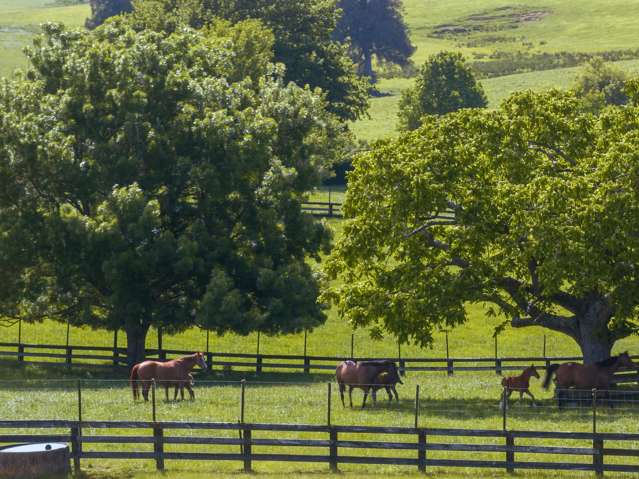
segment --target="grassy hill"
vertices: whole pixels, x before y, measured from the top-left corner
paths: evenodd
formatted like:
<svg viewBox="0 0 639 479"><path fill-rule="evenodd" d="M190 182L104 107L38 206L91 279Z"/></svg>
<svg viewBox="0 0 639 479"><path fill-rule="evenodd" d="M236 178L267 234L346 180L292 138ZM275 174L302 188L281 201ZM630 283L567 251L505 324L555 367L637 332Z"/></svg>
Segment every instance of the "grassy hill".
<svg viewBox="0 0 639 479"><path fill-rule="evenodd" d="M88 4L84 3L77 3L72 0L55 2L55 0L0 0L0 76L9 76L15 69L24 67L26 60L23 53L24 47L30 44L33 37L40 29L39 25L48 22L61 22L71 26L81 26L89 15L90 11Z"/></svg>

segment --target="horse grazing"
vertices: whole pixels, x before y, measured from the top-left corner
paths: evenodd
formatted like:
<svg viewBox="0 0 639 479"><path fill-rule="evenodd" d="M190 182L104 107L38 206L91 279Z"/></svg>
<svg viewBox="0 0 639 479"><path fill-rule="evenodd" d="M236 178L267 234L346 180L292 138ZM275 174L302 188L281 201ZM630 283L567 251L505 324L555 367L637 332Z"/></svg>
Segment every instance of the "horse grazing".
<svg viewBox="0 0 639 479"><path fill-rule="evenodd" d="M523 394L528 394L532 401L532 405L535 405L535 399L533 395L529 390L530 378L534 376L539 379L540 377L537 370L533 364L524 370L519 376L511 376L503 378L501 382L502 386L505 388L506 394L505 401L502 407L507 407L508 400L513 392L519 392L520 396L519 400L523 400Z"/></svg>
<svg viewBox="0 0 639 479"><path fill-rule="evenodd" d="M174 400L177 400L178 389L180 390L182 399L184 399L184 395L183 388L186 387L189 392L191 400L196 399L192 387L193 376L189 373L197 364L203 369L208 368L203 353L199 352L182 358L161 362L148 360L134 365L131 371L130 380L134 400L139 398L138 382L142 381L142 394L145 401L148 401L148 393L151 386L151 380L155 380L158 386L164 386L165 390L166 400L169 400L168 391L169 387L175 387Z"/></svg>
<svg viewBox="0 0 639 479"><path fill-rule="evenodd" d="M344 396L344 392L347 385L349 388L349 395L350 407L352 407L352 392L353 388L361 388L364 392L364 396L362 406L364 409L369 391L384 388L386 388L390 398L390 389L394 389L396 383L403 384L400 378L396 364L394 362L385 360L356 362L348 360L341 363L336 369L336 379L339 386L340 396L344 407L345 407Z"/></svg>
<svg viewBox="0 0 639 479"><path fill-rule="evenodd" d="M571 388L586 390L590 390L595 389L604 391L609 390L614 373L621 368L625 367L632 368L635 366L628 353L627 351L619 355L588 365L571 362L561 364L552 364L548 367L542 387L547 390L553 374L555 375L555 382L558 402L558 406L561 408L563 404L563 397L566 389Z"/></svg>

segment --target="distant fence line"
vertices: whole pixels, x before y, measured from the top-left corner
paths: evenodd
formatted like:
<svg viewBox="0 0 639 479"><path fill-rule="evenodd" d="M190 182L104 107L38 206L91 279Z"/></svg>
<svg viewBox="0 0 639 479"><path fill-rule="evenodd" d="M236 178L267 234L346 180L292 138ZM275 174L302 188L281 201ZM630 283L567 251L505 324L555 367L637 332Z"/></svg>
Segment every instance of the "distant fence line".
<svg viewBox="0 0 639 479"><path fill-rule="evenodd" d="M316 201L307 201L302 204L302 211L309 213L315 216L332 218L335 217L343 217L342 206L344 205L340 202L336 202L330 201L326 202Z"/></svg>
<svg viewBox="0 0 639 479"><path fill-rule="evenodd" d="M207 361L209 371L220 369L254 370L258 374L268 370L277 370L298 371L304 373L334 371L337 364L345 359L364 360L388 359L397 362L402 375L408 372L445 372L449 375L459 372L493 371L497 374L501 374L505 371L517 371L531 364L543 369L547 368L551 363L583 360L578 356L566 357L559 356L539 357L532 356L522 357L481 357L471 358L465 357L427 358L405 357L398 356L392 357L317 356L307 355L287 355L206 351ZM0 342L0 358L11 358L23 362L39 364L71 366L75 364L84 366L113 367L126 366L126 348L117 347L38 344ZM146 349L146 359L165 360L190 354L194 351L167 349ZM639 367L637 370L623 371L616 374L614 381L618 383L639 383ZM633 360L639 360L639 356L632 356Z"/></svg>

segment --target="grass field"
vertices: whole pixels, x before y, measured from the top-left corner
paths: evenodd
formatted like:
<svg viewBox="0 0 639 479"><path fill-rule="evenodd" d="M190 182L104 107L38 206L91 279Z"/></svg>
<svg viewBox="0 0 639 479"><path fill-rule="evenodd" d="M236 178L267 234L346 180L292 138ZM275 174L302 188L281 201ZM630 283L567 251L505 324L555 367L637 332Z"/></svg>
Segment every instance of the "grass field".
<svg viewBox="0 0 639 479"><path fill-rule="evenodd" d="M431 54L443 50L460 50L470 58L475 53L489 53L496 49L513 51L529 48L538 52L576 51L593 52L637 47L637 19L639 15L639 3L635 0L538 0L532 1L492 0L403 0L406 20L411 31L411 37L417 49L413 59L418 66ZM457 36L453 38L436 38L432 36L433 27L444 24L465 25L464 19L473 14L495 15L499 13L498 8L527 6L532 11L544 10L550 12L538 21L528 21L517 23L503 30L478 32L467 36ZM484 44L477 47L468 47L469 40L483 40ZM494 21L484 20L492 28L497 27ZM497 41L484 41L498 36ZM532 44L531 48L523 44Z"/></svg>

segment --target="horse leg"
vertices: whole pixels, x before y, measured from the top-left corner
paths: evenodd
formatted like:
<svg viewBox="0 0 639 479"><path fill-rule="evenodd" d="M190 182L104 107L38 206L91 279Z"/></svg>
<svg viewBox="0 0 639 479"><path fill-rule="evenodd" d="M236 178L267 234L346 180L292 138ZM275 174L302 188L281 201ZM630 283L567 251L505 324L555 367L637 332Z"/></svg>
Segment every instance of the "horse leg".
<svg viewBox="0 0 639 479"><path fill-rule="evenodd" d="M536 404L536 400L532 393L528 390L525 390L524 392L529 395L532 401L532 404L530 405L535 406Z"/></svg>
<svg viewBox="0 0 639 479"><path fill-rule="evenodd" d="M351 409L353 407L352 400L352 394L353 386L349 385L349 400Z"/></svg>
<svg viewBox="0 0 639 479"><path fill-rule="evenodd" d="M343 405L344 408L345 406L344 395L345 385L342 383L338 383L339 387L339 390L341 401Z"/></svg>
<svg viewBox="0 0 639 479"><path fill-rule="evenodd" d="M391 389L395 396L396 401L399 402L399 399L395 384L394 386L393 384L391 387Z"/></svg>
<svg viewBox="0 0 639 479"><path fill-rule="evenodd" d="M184 401L184 388L185 388L184 384L181 384L180 387L180 392L181 400Z"/></svg>
<svg viewBox="0 0 639 479"><path fill-rule="evenodd" d="M174 398L173 400L174 402L177 401L178 390L181 388L181 385L175 385L174 392Z"/></svg>
<svg viewBox="0 0 639 479"><path fill-rule="evenodd" d="M166 402L170 401L169 400L169 385L168 382L165 386L165 394Z"/></svg>
<svg viewBox="0 0 639 479"><path fill-rule="evenodd" d="M185 385L188 391L190 396L190 400L194 400L195 399L195 395L193 390L190 384L188 383L185 384Z"/></svg>
<svg viewBox="0 0 639 479"><path fill-rule="evenodd" d="M373 386L371 393L371 397L373 401L373 403L376 403L377 399L377 389L374 387Z"/></svg>
<svg viewBox="0 0 639 479"><path fill-rule="evenodd" d="M388 396L389 402L392 402L393 396L391 391L391 386L386 386L385 388Z"/></svg>
<svg viewBox="0 0 639 479"><path fill-rule="evenodd" d="M367 387L365 388L364 389L364 394L362 406L362 409L366 408L365 407L366 402L369 391L369 389L371 388Z"/></svg>
<svg viewBox="0 0 639 479"><path fill-rule="evenodd" d="M148 397L149 393L150 385L148 382L144 382L142 388L142 394L145 401L146 402L148 402Z"/></svg>

